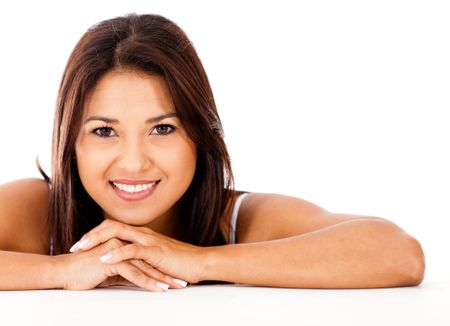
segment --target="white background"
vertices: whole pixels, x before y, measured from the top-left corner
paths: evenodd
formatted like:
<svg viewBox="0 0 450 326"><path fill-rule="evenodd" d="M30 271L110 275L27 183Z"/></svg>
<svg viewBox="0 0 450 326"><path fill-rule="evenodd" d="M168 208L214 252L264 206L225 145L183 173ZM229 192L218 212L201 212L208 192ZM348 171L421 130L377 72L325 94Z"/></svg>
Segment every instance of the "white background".
<svg viewBox="0 0 450 326"><path fill-rule="evenodd" d="M450 5L448 1L223 1L82 1L70 2L30 1L0 2L0 39L0 184L19 178L39 176L33 163L37 154L48 172L54 106L59 82L67 59L74 45L87 28L98 21L131 12L162 14L180 25L192 40L208 72L225 130L226 140L232 160L237 189L286 194L309 200L333 212L380 216L391 220L419 239L425 250L427 261L426 281L449 280L450 159L449 148L450 133L448 112L450 107Z"/></svg>

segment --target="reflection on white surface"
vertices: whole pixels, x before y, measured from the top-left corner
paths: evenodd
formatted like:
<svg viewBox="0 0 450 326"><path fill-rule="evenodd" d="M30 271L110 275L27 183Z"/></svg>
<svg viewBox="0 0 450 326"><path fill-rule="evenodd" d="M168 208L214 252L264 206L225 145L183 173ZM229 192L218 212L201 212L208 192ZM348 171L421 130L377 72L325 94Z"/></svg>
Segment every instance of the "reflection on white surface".
<svg viewBox="0 0 450 326"><path fill-rule="evenodd" d="M344 290L288 289L256 287L241 285L214 285L190 286L181 290L170 290L165 293L148 292L134 287L115 287L85 291L44 290L32 291L0 291L0 310L2 321L8 321L7 325L128 325L136 324L143 325L282 325L290 324L303 325L409 325L428 325L437 326L450 325L450 317L448 312L450 305L450 282L425 283L418 287L357 290Z"/></svg>

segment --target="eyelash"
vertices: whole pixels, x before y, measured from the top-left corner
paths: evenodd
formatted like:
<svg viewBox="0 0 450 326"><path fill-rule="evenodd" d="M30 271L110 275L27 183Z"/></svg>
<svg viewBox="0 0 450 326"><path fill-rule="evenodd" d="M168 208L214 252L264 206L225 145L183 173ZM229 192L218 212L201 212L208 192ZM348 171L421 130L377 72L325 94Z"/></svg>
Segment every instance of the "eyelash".
<svg viewBox="0 0 450 326"><path fill-rule="evenodd" d="M113 128L112 128L108 126L101 126L103 127L96 128L92 130L92 134L93 133L99 137L104 138L109 138L114 136L108 136L100 134L100 131L114 131ZM167 136L176 130L176 127L172 125L168 124L156 124L153 129L160 127L168 127L172 130L164 134L155 134L158 136Z"/></svg>

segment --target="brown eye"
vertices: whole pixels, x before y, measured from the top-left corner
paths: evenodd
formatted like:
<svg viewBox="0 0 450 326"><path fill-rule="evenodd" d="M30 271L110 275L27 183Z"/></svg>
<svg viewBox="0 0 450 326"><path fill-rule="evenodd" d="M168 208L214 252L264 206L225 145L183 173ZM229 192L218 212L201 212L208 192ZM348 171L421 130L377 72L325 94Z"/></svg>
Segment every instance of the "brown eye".
<svg viewBox="0 0 450 326"><path fill-rule="evenodd" d="M105 138L109 137L114 136L113 134L114 132L112 128L108 127L100 127L102 128L97 128L93 130L93 134L94 133L100 137Z"/></svg>
<svg viewBox="0 0 450 326"><path fill-rule="evenodd" d="M162 124L155 126L156 127L152 130L156 130L157 134L162 136L167 135L171 133L176 129L174 126L167 124Z"/></svg>

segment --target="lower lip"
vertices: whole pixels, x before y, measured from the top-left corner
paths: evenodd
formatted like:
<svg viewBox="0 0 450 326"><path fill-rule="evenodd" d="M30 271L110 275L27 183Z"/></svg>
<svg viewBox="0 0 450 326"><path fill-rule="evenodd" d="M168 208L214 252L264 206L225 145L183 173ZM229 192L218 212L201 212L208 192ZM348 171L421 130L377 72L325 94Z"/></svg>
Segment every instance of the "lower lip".
<svg viewBox="0 0 450 326"><path fill-rule="evenodd" d="M126 192L121 190L115 186L111 183L111 185L114 190L119 197L124 200L129 201L136 201L145 199L149 197L154 192L160 181L156 183L150 188L139 192L133 193Z"/></svg>

